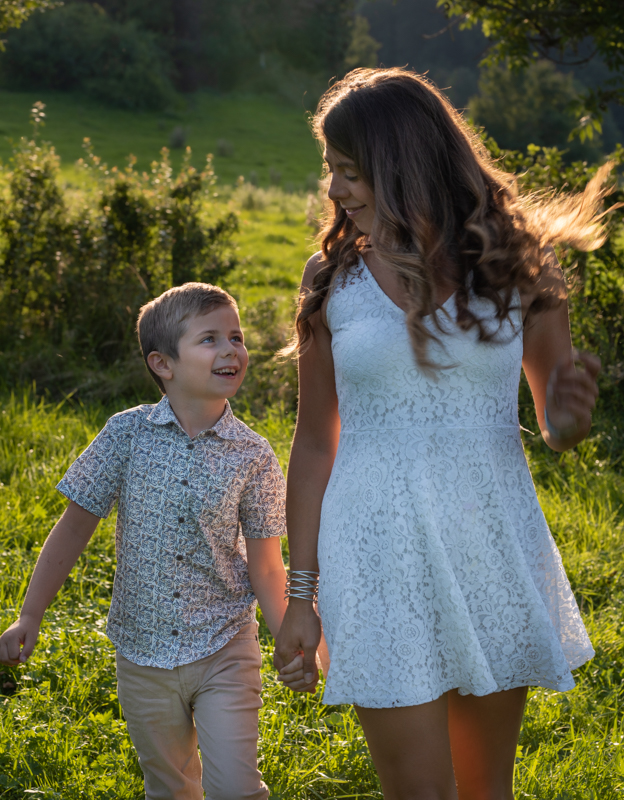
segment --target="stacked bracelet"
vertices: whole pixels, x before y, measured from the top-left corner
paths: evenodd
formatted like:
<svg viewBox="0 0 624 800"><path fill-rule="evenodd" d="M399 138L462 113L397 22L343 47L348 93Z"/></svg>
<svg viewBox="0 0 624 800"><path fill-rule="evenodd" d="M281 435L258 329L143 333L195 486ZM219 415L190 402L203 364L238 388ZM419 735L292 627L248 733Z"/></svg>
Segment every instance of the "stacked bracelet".
<svg viewBox="0 0 624 800"><path fill-rule="evenodd" d="M316 602L318 594L319 573L313 571L293 570L288 572L285 597L284 599L293 598L308 600Z"/></svg>
<svg viewBox="0 0 624 800"><path fill-rule="evenodd" d="M545 405L544 410L544 418L547 431L553 437L560 440L564 440L573 436L577 433L579 429L577 424L575 424L566 428L558 428L553 425L550 420Z"/></svg>

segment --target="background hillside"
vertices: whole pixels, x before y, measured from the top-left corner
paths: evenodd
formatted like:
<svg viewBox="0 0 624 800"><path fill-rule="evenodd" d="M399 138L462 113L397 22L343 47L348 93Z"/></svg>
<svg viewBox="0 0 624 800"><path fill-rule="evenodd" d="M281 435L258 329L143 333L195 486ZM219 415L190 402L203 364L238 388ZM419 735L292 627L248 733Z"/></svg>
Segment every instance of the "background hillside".
<svg viewBox="0 0 624 800"><path fill-rule="evenodd" d="M107 152L106 132L98 140L96 128L102 124L94 104L149 114L144 125L138 117L120 139L151 152L155 142L188 142L217 151L219 139L230 160L222 165L222 174L230 180L230 166L240 163L240 174L254 170L266 183L271 165L280 172L278 156L260 157L255 171L236 144L241 126L259 126L258 149L266 150L262 134L266 113L262 104L248 110L245 122L227 100L214 98L222 93L270 96L290 104L299 122L333 78L356 66L406 65L426 74L506 149L525 149L528 144L564 148L568 159L596 160L624 138L624 106L611 102L604 109L601 132L588 139L568 138L579 122L579 98L585 90L608 82L610 73L601 58L578 58L575 66L557 66L556 60L531 63L522 73L511 72L505 64L479 66L491 43L478 28L464 29L456 17L449 21L435 0L235 0L224 3L219 0L104 0L97 4L83 0L68 0L60 7L34 14L19 28L8 32L5 52L0 57L0 85L11 92L35 92L50 105L53 92L79 98L80 110L69 102L65 116L82 127ZM19 127L12 102L5 97L0 122L5 137ZM301 168L286 179L301 183ZM124 125L123 116L116 116L110 124ZM205 100L206 89L213 93L210 103Z"/></svg>

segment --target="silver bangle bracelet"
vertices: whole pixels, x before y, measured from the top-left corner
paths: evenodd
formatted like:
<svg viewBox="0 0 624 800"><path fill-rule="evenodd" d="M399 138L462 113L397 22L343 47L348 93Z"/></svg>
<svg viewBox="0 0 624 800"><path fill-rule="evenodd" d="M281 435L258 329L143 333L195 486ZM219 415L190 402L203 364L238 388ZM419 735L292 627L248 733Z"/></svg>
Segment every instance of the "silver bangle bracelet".
<svg viewBox="0 0 624 800"><path fill-rule="evenodd" d="M554 426L551 422L548 415L546 405L544 407L544 418L546 427L549 434L553 437L560 440L564 440L573 436L578 432L578 425L574 425L567 428L560 429Z"/></svg>
<svg viewBox="0 0 624 800"><path fill-rule="evenodd" d="M295 598L317 602L318 594L319 573L314 571L292 570L288 574L284 599Z"/></svg>

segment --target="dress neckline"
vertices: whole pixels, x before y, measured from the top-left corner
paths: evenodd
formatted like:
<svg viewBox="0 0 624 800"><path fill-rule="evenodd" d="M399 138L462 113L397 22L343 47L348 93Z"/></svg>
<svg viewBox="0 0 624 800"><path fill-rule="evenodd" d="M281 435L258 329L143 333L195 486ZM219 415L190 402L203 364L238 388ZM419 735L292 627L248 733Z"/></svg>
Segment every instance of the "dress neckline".
<svg viewBox="0 0 624 800"><path fill-rule="evenodd" d="M406 312L392 300L386 292L382 288L364 260L362 255L359 255L359 260L363 269L371 280L376 291L383 296L389 305L403 316L406 316ZM438 306L435 311L442 310L448 313L447 306L450 304L454 304L455 300L456 292L453 292L442 305ZM433 316L433 314L422 316L423 320Z"/></svg>

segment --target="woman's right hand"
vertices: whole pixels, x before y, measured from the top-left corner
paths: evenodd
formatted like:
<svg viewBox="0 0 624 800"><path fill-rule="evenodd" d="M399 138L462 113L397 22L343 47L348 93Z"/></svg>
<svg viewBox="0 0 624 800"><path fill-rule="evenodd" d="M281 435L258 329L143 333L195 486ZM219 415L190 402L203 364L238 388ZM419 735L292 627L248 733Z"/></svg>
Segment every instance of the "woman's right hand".
<svg viewBox="0 0 624 800"><path fill-rule="evenodd" d="M318 672L316 660L316 654L321 638L321 624L312 602L296 598L291 598L277 638L274 656L274 665L280 673L280 680L293 691L314 692L318 681Z"/></svg>

